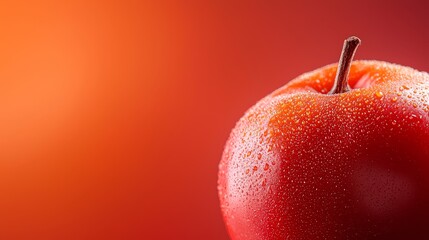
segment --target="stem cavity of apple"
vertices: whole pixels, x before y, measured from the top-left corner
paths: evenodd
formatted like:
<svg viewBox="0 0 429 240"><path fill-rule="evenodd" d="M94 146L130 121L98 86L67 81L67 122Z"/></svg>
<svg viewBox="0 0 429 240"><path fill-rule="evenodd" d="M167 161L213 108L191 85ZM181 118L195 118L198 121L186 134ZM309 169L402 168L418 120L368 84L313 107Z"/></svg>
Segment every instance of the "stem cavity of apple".
<svg viewBox="0 0 429 240"><path fill-rule="evenodd" d="M332 88L329 92L330 95L335 94L344 93L350 91L350 88L348 82L348 77L352 61L358 46L360 45L361 41L358 37L353 36L346 39L344 43L338 66L334 83Z"/></svg>

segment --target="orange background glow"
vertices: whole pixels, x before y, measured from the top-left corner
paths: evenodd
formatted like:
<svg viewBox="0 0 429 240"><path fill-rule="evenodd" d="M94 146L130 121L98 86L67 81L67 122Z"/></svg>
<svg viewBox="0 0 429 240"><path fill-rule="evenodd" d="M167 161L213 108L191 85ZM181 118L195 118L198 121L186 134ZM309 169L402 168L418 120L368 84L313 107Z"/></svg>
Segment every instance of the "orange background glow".
<svg viewBox="0 0 429 240"><path fill-rule="evenodd" d="M357 35L364 41L356 56L360 59L378 59L397 63L428 71L429 41L428 1L423 1L302 1L177 1L47 1L2 0L0 7L0 239L207 239L228 239L220 212L216 187L218 163L229 132L244 111L262 97L298 75L338 60L343 40L350 35Z"/></svg>

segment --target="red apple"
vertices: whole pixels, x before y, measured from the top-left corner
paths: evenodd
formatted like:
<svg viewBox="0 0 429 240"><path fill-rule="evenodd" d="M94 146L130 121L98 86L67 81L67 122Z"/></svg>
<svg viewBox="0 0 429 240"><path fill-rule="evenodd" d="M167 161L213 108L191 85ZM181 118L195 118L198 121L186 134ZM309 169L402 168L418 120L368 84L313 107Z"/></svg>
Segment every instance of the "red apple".
<svg viewBox="0 0 429 240"><path fill-rule="evenodd" d="M223 215L230 237L235 240L270 239L429 239L429 74L406 67L379 61L357 61L350 63L360 39L352 37L346 40L338 69L336 65L330 65L300 76L262 99L241 118L233 130L227 143L219 168L218 188Z"/></svg>

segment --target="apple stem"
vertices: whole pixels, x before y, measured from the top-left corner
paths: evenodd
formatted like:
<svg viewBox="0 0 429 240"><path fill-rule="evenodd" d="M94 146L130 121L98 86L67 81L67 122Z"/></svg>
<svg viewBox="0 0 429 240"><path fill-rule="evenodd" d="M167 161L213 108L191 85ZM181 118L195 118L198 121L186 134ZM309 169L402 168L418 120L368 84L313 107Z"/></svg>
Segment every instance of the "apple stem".
<svg viewBox="0 0 429 240"><path fill-rule="evenodd" d="M346 39L344 43L337 70L335 79L334 84L332 88L328 94L335 94L344 93L350 91L350 88L348 82L348 77L351 64L356 51L361 42L360 38L353 36Z"/></svg>

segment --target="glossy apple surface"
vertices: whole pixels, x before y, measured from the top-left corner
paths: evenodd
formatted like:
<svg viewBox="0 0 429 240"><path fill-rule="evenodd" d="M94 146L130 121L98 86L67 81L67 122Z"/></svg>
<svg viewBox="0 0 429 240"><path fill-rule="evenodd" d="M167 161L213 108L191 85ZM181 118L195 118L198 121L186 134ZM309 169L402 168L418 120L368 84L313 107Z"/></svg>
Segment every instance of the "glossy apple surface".
<svg viewBox="0 0 429 240"><path fill-rule="evenodd" d="M410 68L379 61L356 61L351 65L349 80L352 91L333 95L326 94L333 85L337 65L330 65L301 76L261 100L243 116L232 131L220 163L218 188L223 215L231 238L235 240L268 239L429 239L429 75Z"/></svg>

